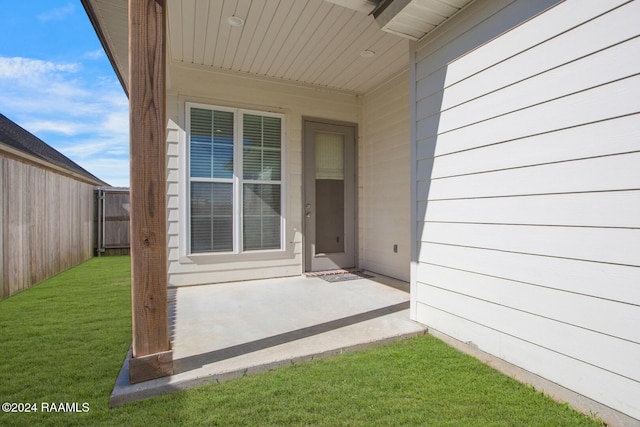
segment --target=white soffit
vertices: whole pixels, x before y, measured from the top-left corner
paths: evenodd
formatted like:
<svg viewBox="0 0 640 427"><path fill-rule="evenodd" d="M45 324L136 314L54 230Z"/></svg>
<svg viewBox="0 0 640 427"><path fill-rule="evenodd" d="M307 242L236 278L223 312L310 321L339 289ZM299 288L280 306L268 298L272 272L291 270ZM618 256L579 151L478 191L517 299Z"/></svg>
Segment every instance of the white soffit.
<svg viewBox="0 0 640 427"><path fill-rule="evenodd" d="M474 0L393 0L383 9L379 13L375 13L376 22L378 23L382 30L394 34L414 40L419 40L434 29L443 22L455 14Z"/></svg>
<svg viewBox="0 0 640 427"><path fill-rule="evenodd" d="M324 0L326 1L350 9L354 10L358 12L366 14L370 14L378 4L379 0L378 1L374 0Z"/></svg>
<svg viewBox="0 0 640 427"><path fill-rule="evenodd" d="M128 61L128 0L86 0L86 3L93 13L94 24L99 28L96 28L104 44L105 49L108 53L113 66L121 81L124 87L128 87L129 72Z"/></svg>
<svg viewBox="0 0 640 427"><path fill-rule="evenodd" d="M409 60L409 43L407 39L381 31L373 16L363 12L371 4L378 4L379 0L268 0L173 0L165 2L167 13L167 48L168 60L174 63L199 66L221 71L244 74L353 93L365 93L377 87L407 68ZM109 52L112 62L126 87L128 78L128 13L127 0L83 0L91 8L98 31ZM228 24L226 19L232 16L243 18L244 25L235 27Z"/></svg>
<svg viewBox="0 0 640 427"><path fill-rule="evenodd" d="M168 52L173 63L209 68L214 71L230 72L353 93L365 93L377 87L407 68L409 60L409 43L406 39L381 31L373 16L354 10L357 5L366 2L359 0L306 0L255 1L247 0L181 0L166 2L168 23ZM244 26L232 27L226 21L231 15L244 19Z"/></svg>

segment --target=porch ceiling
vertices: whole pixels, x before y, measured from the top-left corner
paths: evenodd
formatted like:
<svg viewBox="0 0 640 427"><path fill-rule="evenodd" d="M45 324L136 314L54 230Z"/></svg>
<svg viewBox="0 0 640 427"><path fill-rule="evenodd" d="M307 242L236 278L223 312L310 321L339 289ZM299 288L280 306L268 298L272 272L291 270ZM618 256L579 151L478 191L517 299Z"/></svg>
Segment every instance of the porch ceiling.
<svg viewBox="0 0 640 427"><path fill-rule="evenodd" d="M272 78L333 89L362 93L370 90L407 67L408 63L408 40L382 31L372 16L322 0L292 0L270 1L235 0L183 0L167 2L168 34L168 55L172 61L209 67L215 70L222 70ZM128 87L127 0L84 0L96 27L124 86ZM225 20L232 15L243 18L245 22L243 27L231 27ZM372 58L361 57L360 52L370 50L376 53Z"/></svg>
<svg viewBox="0 0 640 427"><path fill-rule="evenodd" d="M248 74L354 93L366 93L408 67L409 43L406 37L417 39L466 5L468 0L416 0L394 0L379 19L385 22L376 22L373 15L335 4L336 0L281 0L277 1L237 0L182 0L167 2L168 32L168 57L174 62L209 67L214 70ZM82 0L124 87L128 86L128 53L127 0ZM227 18L232 16L243 18L245 25L236 27L227 24ZM400 34L409 26L413 30L402 37L384 31L390 31ZM370 51L375 54L369 58L361 56L362 51ZM336 3L355 4L353 0L341 0Z"/></svg>
<svg viewBox="0 0 640 427"><path fill-rule="evenodd" d="M184 0L180 2L169 2L168 11L170 56L174 61L211 67L329 88L364 93L408 66L408 40L381 31L373 17L323 0L290 0L270 1L232 0ZM245 20L244 27L231 27L226 21L232 14ZM366 50L374 52L374 57L366 58L359 54Z"/></svg>

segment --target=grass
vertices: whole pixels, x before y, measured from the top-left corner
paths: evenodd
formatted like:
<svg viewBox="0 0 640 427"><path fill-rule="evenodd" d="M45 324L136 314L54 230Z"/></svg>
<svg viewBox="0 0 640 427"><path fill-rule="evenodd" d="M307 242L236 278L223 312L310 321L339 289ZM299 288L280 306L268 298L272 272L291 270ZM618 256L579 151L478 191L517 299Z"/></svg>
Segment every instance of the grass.
<svg viewBox="0 0 640 427"><path fill-rule="evenodd" d="M523 385L429 336L418 337L379 347L164 396L108 409L108 399L130 342L130 262L128 256L93 259L0 303L0 402L35 403L39 410L34 413L0 413L0 425L107 426L204 425L308 425L347 426L370 425L496 426L534 425L541 426L593 426L602 424ZM90 411L82 413L44 413L40 409L43 402L69 402L88 403Z"/></svg>

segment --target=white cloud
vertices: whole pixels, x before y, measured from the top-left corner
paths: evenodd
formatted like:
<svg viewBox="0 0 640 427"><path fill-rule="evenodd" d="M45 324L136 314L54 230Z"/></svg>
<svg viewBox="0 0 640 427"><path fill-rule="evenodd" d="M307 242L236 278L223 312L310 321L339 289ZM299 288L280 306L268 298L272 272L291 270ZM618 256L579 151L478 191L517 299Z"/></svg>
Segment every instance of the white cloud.
<svg viewBox="0 0 640 427"><path fill-rule="evenodd" d="M124 156L128 155L128 140L126 136L120 137L116 135L112 136L104 136L100 135L90 136L84 135L82 139L75 139L64 144L61 149L64 153L70 157L84 159L88 159L97 155L120 156ZM117 130L121 135L121 131Z"/></svg>
<svg viewBox="0 0 640 427"><path fill-rule="evenodd" d="M73 13L75 9L74 3L68 3L67 5L62 7L50 10L39 15L36 17L41 21L45 21L60 20Z"/></svg>
<svg viewBox="0 0 640 427"><path fill-rule="evenodd" d="M37 120L35 121L27 122L23 124L31 133L52 132L70 136L77 133L77 127L72 123L60 121L44 120Z"/></svg>
<svg viewBox="0 0 640 427"><path fill-rule="evenodd" d="M85 58L94 60L102 58L105 56L104 52L102 49L98 49L93 51L85 52L83 56Z"/></svg>
<svg viewBox="0 0 640 427"><path fill-rule="evenodd" d="M128 130L124 133L128 134L129 118L128 105L126 102L124 105L120 105L121 109L119 111L115 111L108 114L103 123L104 126L110 133L119 130L125 129Z"/></svg>
<svg viewBox="0 0 640 427"><path fill-rule="evenodd" d="M28 79L41 78L48 74L61 72L66 73L74 73L78 71L80 65L71 63L57 63L33 59L17 57L10 58L6 57L0 57L0 78L7 79Z"/></svg>
<svg viewBox="0 0 640 427"><path fill-rule="evenodd" d="M117 79L113 76L82 73L82 64L46 61L29 58L14 58L0 57L0 111L98 177L113 185L128 186L128 102Z"/></svg>

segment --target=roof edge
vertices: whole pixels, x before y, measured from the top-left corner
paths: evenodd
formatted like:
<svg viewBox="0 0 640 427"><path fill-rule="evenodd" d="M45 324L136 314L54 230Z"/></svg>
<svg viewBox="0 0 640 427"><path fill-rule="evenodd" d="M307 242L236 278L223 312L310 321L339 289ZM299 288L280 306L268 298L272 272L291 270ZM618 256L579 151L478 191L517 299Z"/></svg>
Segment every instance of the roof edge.
<svg viewBox="0 0 640 427"><path fill-rule="evenodd" d="M80 0L99 40L118 79L128 99L129 96L128 89L126 85L126 81L115 61L115 57L108 43L104 33L101 27L93 6L90 0Z"/></svg>
<svg viewBox="0 0 640 427"><path fill-rule="evenodd" d="M99 179L100 178L93 179L88 176L80 174L55 164L36 156L22 151L8 145L0 141L0 153L7 154L9 155L7 157L23 161L29 164L42 166L54 172L92 185L101 186L109 186L109 184Z"/></svg>

